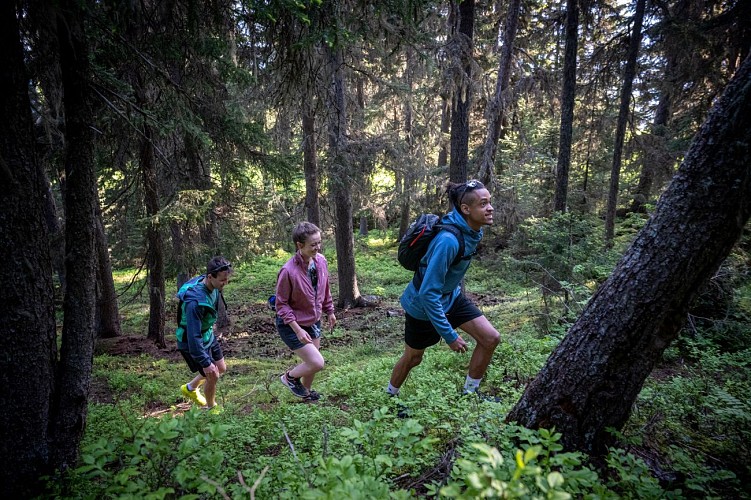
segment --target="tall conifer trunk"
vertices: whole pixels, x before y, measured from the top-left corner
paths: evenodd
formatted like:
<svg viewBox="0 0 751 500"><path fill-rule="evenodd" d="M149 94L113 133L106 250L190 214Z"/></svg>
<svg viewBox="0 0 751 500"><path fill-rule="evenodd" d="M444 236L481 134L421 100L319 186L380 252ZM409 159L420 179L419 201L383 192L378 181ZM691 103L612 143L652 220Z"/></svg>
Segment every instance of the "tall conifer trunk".
<svg viewBox="0 0 751 500"><path fill-rule="evenodd" d="M605 230L605 237L606 245L611 246L614 235L615 219L617 205L621 164L622 160L622 153L631 98L631 94L636 70L636 65L641 39L641 29L644 15L646 0L637 0L635 9L634 20L623 77L623 85L620 98L619 114L617 124L615 138L609 190L606 213Z"/></svg>
<svg viewBox="0 0 751 500"><path fill-rule="evenodd" d="M451 116L451 144L449 178L453 182L464 182L467 178L469 138L469 115L472 99L472 71L474 12L474 0L463 0L459 5L459 13L457 17L458 29L455 35L455 42L459 47L463 72L457 83L457 87L454 91Z"/></svg>
<svg viewBox="0 0 751 500"><path fill-rule="evenodd" d="M346 131L347 127L345 89L342 47L336 46L328 49L331 74L331 88L328 94L330 99L329 112L329 147L331 159L330 185L335 205L335 234L337 254L337 274L339 282L339 291L338 306L344 309L361 305L362 301L357 282L354 253L354 232L350 174L347 170L350 168L347 147Z"/></svg>
<svg viewBox="0 0 751 500"><path fill-rule="evenodd" d="M75 0L61 0L57 20L58 40L60 48L60 62L64 97L66 150L65 155L66 189L65 197L66 219L65 227L66 251L66 291L64 301L64 322L53 410L55 417L52 430L53 446L52 460L55 467L63 469L75 465L78 458L78 447L85 428L96 331L95 327L97 258L96 249L96 214L97 198L94 159L94 129L90 90L90 72L87 43L84 31L85 5Z"/></svg>
<svg viewBox="0 0 751 500"><path fill-rule="evenodd" d="M50 454L48 446L51 402L54 386L54 371L57 348L51 264L43 213L45 186L43 173L35 157L31 111L28 93L28 76L25 68L14 2L0 2L0 65L3 69L0 73L0 129L0 182L5 188L0 191L0 235L0 260L0 280L3 284L4 319L2 327L6 341L0 343L0 358L4 362L0 374L0 425L2 432L0 439L0 483L7 498L30 498L39 492L38 475L49 472Z"/></svg>
<svg viewBox="0 0 751 500"><path fill-rule="evenodd" d="M553 206L555 211L565 212L567 204L568 186L572 139L573 135L573 121L575 98L577 49L578 45L578 23L579 11L578 0L567 0L567 8L565 30L565 48L564 57L563 80L561 95L561 122L560 127L558 156L556 168L556 182Z"/></svg>
<svg viewBox="0 0 751 500"><path fill-rule="evenodd" d="M303 161L306 191L305 198L305 204L307 220L320 228L321 227L320 214L320 206L318 196L318 172L317 151L315 129L315 113L313 105L309 100L313 98L309 96L303 99L302 107L303 111L302 121L303 141Z"/></svg>

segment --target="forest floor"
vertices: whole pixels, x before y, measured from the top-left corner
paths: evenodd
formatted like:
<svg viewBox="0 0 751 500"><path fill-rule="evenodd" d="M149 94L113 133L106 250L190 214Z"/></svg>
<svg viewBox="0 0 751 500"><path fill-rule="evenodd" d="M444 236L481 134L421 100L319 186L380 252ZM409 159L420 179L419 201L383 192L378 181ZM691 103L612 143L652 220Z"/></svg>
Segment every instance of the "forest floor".
<svg viewBox="0 0 751 500"><path fill-rule="evenodd" d="M258 359L289 360L292 364L294 355L278 337L274 323L274 313L264 305L250 304L236 307L228 306L230 325L216 330L226 359ZM404 316L401 308L374 301L371 306L336 311L338 334L334 336L323 334L321 344L322 350L353 347L366 343L372 338L368 333L377 320L384 317ZM96 339L95 355L106 355L122 357L134 357L147 356L155 360L164 359L177 363L183 363L183 357L176 348L172 326L168 324L165 339L166 347L162 348L142 333L123 332L122 336ZM89 396L90 402L108 404L114 402L116 397L106 380L94 377L92 381ZM191 405L177 405L165 403L163 408L152 408L155 416L168 411L176 412L187 411ZM403 332L399 330L384 338L382 331L378 333L381 341L393 341L395 346L403 343Z"/></svg>
<svg viewBox="0 0 751 500"><path fill-rule="evenodd" d="M318 405L333 415L346 414L365 419L373 404L379 405L380 383L385 380L403 345L403 311L395 298L379 300L372 296L371 306L336 311L337 327L334 332L324 331L321 346L327 360L327 371L321 378L327 397ZM228 306L229 325L217 331L230 370L228 382L235 380L244 387L227 389L233 412L238 418L252 418L257 412L278 418L286 411L310 413L307 409L289 407L290 397L277 381L281 370L296 363L296 358L279 339L274 323L274 313L263 303L238 298ZM145 362L154 366L135 370L143 377L153 376L160 377L166 360L172 373L167 391L145 399L140 415L146 417L183 414L192 406L170 387L189 375L181 355L176 349L172 321L168 321L165 330L166 347L160 348L142 332L124 331L120 337L97 340L95 356L131 359L134 367ZM497 408L501 420L514 403L535 371L518 371L518 365L542 364L550 352L538 346L539 339L531 342L518 332L521 326L504 313L495 312L488 317L502 332L502 340L491 368L495 375L485 383L490 394L503 396L505 402ZM676 476L662 438L670 438L658 429L647 433L641 442L628 444L628 451L643 460L655 478L668 490L684 480ZM441 358L443 349L436 348L426 368L412 380L408 397L413 404L425 404L429 391L449 379L453 384L464 378L453 357ZM105 374L92 377L89 398L93 404L113 405L125 400L142 390L142 378L118 391ZM365 387L370 395L350 397L334 388L338 370L356 369L369 374ZM467 291L467 296L485 311L519 307L526 309L525 301L517 297ZM688 376L684 363L663 363L654 370L649 379L662 383ZM449 368L450 376L433 372L432 378L424 376L431 366ZM726 463L726 467L743 479L745 468L742 464ZM447 386L436 389L443 392L440 397L450 397L451 387ZM274 443L280 453L285 443ZM410 484L421 492L425 485ZM668 418L657 415L656 420ZM257 439L268 439L260 434ZM347 426L348 419L340 422Z"/></svg>

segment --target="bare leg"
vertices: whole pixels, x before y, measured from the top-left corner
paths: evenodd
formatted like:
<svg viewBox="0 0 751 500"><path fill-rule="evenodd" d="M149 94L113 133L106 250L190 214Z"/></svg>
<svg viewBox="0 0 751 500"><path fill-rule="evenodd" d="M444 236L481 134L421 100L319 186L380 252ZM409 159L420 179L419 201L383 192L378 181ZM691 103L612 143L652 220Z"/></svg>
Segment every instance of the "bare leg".
<svg viewBox="0 0 751 500"><path fill-rule="evenodd" d="M201 385L203 385L206 379L204 376L199 373L189 382L190 389L191 387L193 390L197 390Z"/></svg>
<svg viewBox="0 0 751 500"><path fill-rule="evenodd" d="M216 405L215 397L216 393L216 388L218 380L221 375L226 372L226 368L225 359L214 362L219 372L217 376L210 375L206 377L206 381L204 389L204 395L206 399L207 403L207 407L212 407Z"/></svg>
<svg viewBox="0 0 751 500"><path fill-rule="evenodd" d="M306 380L312 383L313 376L324 368L325 362L317 347L315 342L314 342L294 351L303 361L288 372L291 377L303 379L303 383L309 390L309 386L305 384Z"/></svg>
<svg viewBox="0 0 751 500"><path fill-rule="evenodd" d="M303 386L310 390L316 373L322 369L323 369L324 363L322 356L320 353L320 337L313 339L313 344L318 351L320 358L321 363L319 369L310 373L306 375L302 376L302 382ZM318 360L314 360L314 363Z"/></svg>
<svg viewBox="0 0 751 500"><path fill-rule="evenodd" d="M459 328L466 332L476 340L476 345L471 357L468 374L471 378L480 379L484 376L491 361L495 349L500 341L500 335L496 329L492 326L485 316L481 316L459 326Z"/></svg>
<svg viewBox="0 0 751 500"><path fill-rule="evenodd" d="M390 382L393 387L400 388L406 379L412 369L420 364L425 350L423 349L414 349L405 344L405 351L393 368Z"/></svg>

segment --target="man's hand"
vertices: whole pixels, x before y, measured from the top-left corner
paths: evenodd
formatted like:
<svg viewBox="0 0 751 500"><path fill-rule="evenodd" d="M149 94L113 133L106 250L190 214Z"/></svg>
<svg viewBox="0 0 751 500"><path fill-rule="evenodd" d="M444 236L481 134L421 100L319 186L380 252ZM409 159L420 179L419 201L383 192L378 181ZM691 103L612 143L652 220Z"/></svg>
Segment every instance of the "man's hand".
<svg viewBox="0 0 751 500"><path fill-rule="evenodd" d="M455 352L463 353L467 351L467 345L465 341L463 340L461 336L458 336L456 340L448 345L451 349Z"/></svg>
<svg viewBox="0 0 751 500"><path fill-rule="evenodd" d="M218 380L219 376L219 372L218 369L214 363L212 363L207 367L203 368L203 370L207 379L214 380Z"/></svg>

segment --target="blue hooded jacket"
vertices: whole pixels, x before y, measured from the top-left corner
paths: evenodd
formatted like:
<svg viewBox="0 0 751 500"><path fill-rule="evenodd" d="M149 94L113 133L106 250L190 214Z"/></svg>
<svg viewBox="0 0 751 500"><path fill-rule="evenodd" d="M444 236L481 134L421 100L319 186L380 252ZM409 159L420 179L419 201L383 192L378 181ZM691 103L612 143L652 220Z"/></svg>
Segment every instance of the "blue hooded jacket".
<svg viewBox="0 0 751 500"><path fill-rule="evenodd" d="M437 331L448 344L453 342L459 337L446 318L446 312L450 309L461 292L460 284L470 264L470 260L461 260L454 266L450 266L459 252L459 243L456 237L448 231L440 231L429 244L427 251L421 262L423 275L423 280L418 291L415 287L412 279L401 296L400 302L406 313L419 320L430 320ZM465 243L465 256L475 251L483 235L482 230L476 231L471 228L461 214L455 208L442 218L442 222L453 224L463 232Z"/></svg>

